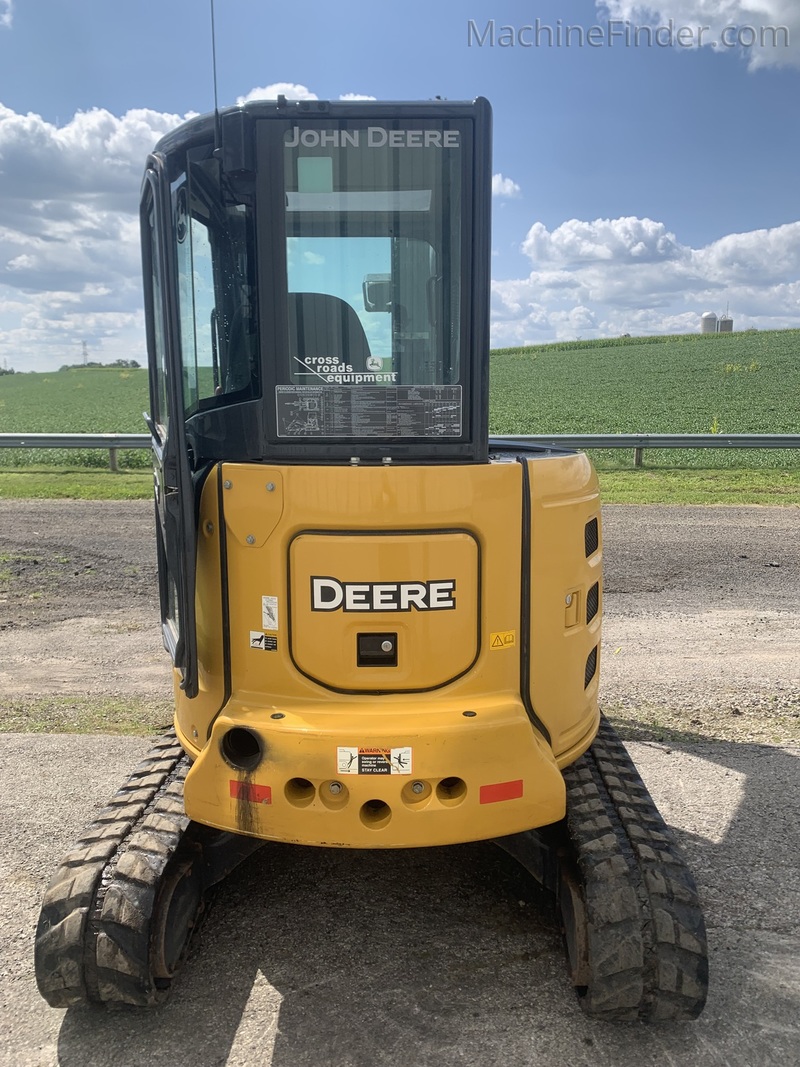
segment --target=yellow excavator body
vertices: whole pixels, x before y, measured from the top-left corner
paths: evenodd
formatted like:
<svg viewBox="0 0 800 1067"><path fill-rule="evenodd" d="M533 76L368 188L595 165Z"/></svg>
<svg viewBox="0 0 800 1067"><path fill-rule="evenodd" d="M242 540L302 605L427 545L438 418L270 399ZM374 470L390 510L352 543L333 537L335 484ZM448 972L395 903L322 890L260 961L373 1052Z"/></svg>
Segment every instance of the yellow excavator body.
<svg viewBox="0 0 800 1067"><path fill-rule="evenodd" d="M596 476L584 455L574 454L481 465L334 467L222 464L206 480L200 506L197 587L199 694L186 699L176 671L176 730L193 763L185 782L185 803L188 816L205 824L270 840L356 848L438 845L505 835L556 822L565 816L565 789L560 770L589 747L597 730L600 570L599 503ZM537 549L523 566L523 541L533 538ZM221 649L229 647L229 694ZM225 581L228 618L219 610Z"/></svg>

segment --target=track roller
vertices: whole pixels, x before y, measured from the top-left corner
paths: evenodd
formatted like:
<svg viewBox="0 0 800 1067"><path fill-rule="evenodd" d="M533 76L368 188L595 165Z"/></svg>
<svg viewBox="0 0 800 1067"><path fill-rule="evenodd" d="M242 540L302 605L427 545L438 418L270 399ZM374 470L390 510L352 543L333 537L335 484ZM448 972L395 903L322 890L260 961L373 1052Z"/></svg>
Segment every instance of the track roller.
<svg viewBox="0 0 800 1067"><path fill-rule="evenodd" d="M560 910L570 975L583 1011L592 1018L614 1021L676 1021L696 1018L704 1008L708 985L708 965L705 927L695 882L670 832L612 726L603 717L597 737L588 752L564 771L567 793L567 817L560 825L496 840L546 887L556 893Z"/></svg>
<svg viewBox="0 0 800 1067"><path fill-rule="evenodd" d="M224 833L191 823L183 811L183 784L189 764L173 733L160 740L62 862L44 896L35 941L35 973L40 992L52 1007L89 1003L149 1007L165 999L202 914L206 890L263 843L257 840Z"/></svg>

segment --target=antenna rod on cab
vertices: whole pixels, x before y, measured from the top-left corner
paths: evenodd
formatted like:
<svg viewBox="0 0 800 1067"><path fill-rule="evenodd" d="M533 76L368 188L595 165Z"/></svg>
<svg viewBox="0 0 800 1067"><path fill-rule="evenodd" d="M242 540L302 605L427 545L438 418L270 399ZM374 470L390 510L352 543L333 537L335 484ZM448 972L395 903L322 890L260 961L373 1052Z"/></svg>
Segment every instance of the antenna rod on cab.
<svg viewBox="0 0 800 1067"><path fill-rule="evenodd" d="M214 0L210 0L211 23L212 63L214 98L214 118L215 140L215 156L221 149L221 129L218 102L217 75L215 22L214 15Z"/></svg>

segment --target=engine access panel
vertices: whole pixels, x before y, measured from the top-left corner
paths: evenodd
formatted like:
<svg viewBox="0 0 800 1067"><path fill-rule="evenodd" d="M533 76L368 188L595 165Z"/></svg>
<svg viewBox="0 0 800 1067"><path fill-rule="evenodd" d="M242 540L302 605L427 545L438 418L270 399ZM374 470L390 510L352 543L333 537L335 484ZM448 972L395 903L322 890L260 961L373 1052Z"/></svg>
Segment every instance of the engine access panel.
<svg viewBox="0 0 800 1067"><path fill-rule="evenodd" d="M297 668L308 677L329 688L350 692L427 690L447 684L469 670L479 651L480 597L480 551L477 539L465 530L426 530L386 533L323 531L301 533L293 539L289 552L289 625L292 657Z"/></svg>

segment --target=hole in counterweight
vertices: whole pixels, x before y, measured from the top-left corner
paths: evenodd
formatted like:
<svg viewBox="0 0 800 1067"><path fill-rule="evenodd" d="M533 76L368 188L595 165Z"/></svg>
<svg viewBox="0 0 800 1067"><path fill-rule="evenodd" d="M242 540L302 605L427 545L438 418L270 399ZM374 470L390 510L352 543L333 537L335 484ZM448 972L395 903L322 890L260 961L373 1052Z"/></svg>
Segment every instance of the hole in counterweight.
<svg viewBox="0 0 800 1067"><path fill-rule="evenodd" d="M222 755L228 763L236 769L247 772L252 772L259 764L263 757L263 747L260 738L251 730L241 727L234 727L225 733L221 742Z"/></svg>
<svg viewBox="0 0 800 1067"><path fill-rule="evenodd" d="M381 800L377 799L372 799L363 804L360 811L360 817L362 822L370 828L376 829L385 826L389 821L391 817L391 810L388 804Z"/></svg>
<svg viewBox="0 0 800 1067"><path fill-rule="evenodd" d="M297 777L291 779L286 783L285 790L286 799L291 803L297 805L305 805L309 803L314 799L315 793L315 787L309 780Z"/></svg>

